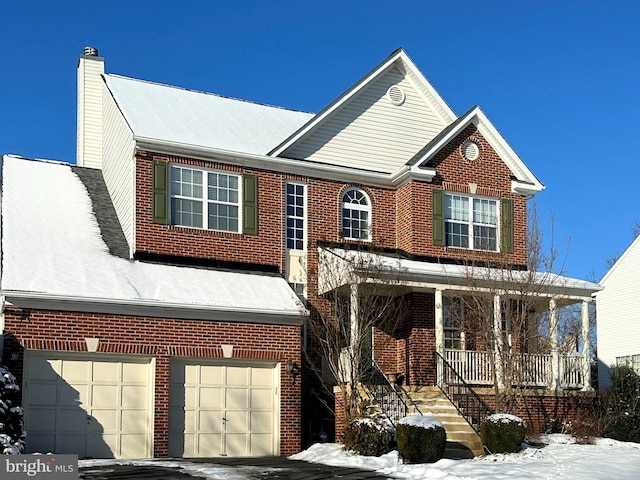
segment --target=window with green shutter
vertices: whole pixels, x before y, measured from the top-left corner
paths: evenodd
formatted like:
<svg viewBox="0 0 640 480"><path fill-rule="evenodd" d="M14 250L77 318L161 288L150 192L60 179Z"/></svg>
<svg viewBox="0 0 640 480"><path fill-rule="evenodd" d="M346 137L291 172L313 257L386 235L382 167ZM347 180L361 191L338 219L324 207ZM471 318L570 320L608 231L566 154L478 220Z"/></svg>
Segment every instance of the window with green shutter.
<svg viewBox="0 0 640 480"><path fill-rule="evenodd" d="M433 245L440 246L445 246L445 223L444 204L445 195L443 190L433 190L432 195L432 229Z"/></svg>
<svg viewBox="0 0 640 480"><path fill-rule="evenodd" d="M501 248L504 253L513 253L514 249L514 220L513 201L509 199L501 199Z"/></svg>
<svg viewBox="0 0 640 480"><path fill-rule="evenodd" d="M258 180L256 175L246 174L243 177L243 232L247 234L258 234Z"/></svg>
<svg viewBox="0 0 640 480"><path fill-rule="evenodd" d="M168 203L169 182L168 171L168 164L165 162L154 161L153 166L153 222L160 224L169 224Z"/></svg>

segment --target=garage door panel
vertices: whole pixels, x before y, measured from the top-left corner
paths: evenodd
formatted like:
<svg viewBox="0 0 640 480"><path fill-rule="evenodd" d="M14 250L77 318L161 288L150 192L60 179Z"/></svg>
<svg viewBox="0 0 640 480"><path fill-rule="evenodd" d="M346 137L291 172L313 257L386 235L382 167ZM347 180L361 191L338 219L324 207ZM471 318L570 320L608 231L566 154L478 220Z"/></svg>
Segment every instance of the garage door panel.
<svg viewBox="0 0 640 480"><path fill-rule="evenodd" d="M30 432L35 430L50 431L55 430L56 424L56 408L30 408L28 416L26 420L26 429Z"/></svg>
<svg viewBox="0 0 640 480"><path fill-rule="evenodd" d="M264 389L252 389L250 393L250 404L252 408L272 409L273 399L273 391Z"/></svg>
<svg viewBox="0 0 640 480"><path fill-rule="evenodd" d="M174 361L171 366L170 419L170 455L187 457L268 455L277 454L275 438L276 411L275 371L273 367L258 367L242 365L213 365Z"/></svg>
<svg viewBox="0 0 640 480"><path fill-rule="evenodd" d="M249 386L250 382L249 369L246 367L227 367L227 373L226 384L230 386Z"/></svg>
<svg viewBox="0 0 640 480"><path fill-rule="evenodd" d="M260 386L271 387L273 384L273 370L266 368L251 368L251 385L255 387Z"/></svg>
<svg viewBox="0 0 640 480"><path fill-rule="evenodd" d="M92 405L95 407L104 407L116 405L118 404L118 390L117 386L111 385L92 385Z"/></svg>
<svg viewBox="0 0 640 480"><path fill-rule="evenodd" d="M58 405L71 407L85 405L90 401L89 385L85 384L77 384L72 387L71 385L64 383L58 383L57 390L58 399L57 400Z"/></svg>
<svg viewBox="0 0 640 480"><path fill-rule="evenodd" d="M150 454L150 362L130 360L112 355L90 354L60 354L62 358L46 358L45 354L28 352L27 358L25 398L27 429L27 452L42 451L39 443L54 442L46 451L58 453L76 453L82 458L144 457ZM58 371L58 375L42 374L43 365L49 365L49 373ZM51 404L44 410L36 404L43 399ZM128 443L124 437L137 439ZM38 440L34 433L46 440ZM145 381L140 383L142 375Z"/></svg>
<svg viewBox="0 0 640 480"><path fill-rule="evenodd" d="M46 383L34 383L29 387L32 389L33 393L29 400L29 406L55 406L57 399L57 384L46 381Z"/></svg>
<svg viewBox="0 0 640 480"><path fill-rule="evenodd" d="M53 434L47 434L31 433L30 431L28 441L31 450L35 452L54 452L55 448L56 436Z"/></svg>
<svg viewBox="0 0 640 480"><path fill-rule="evenodd" d="M120 431L130 433L137 432L145 432L147 424L146 418L146 412L143 410L127 410L121 412L121 426Z"/></svg>
<svg viewBox="0 0 640 480"><path fill-rule="evenodd" d="M130 363L123 366L122 375L122 383L137 383L146 384L148 376L148 370L145 364Z"/></svg>
<svg viewBox="0 0 640 480"><path fill-rule="evenodd" d="M250 429L252 433L268 433L272 431L273 427L273 415L271 411L265 412L261 412L252 411L250 414Z"/></svg>
<svg viewBox="0 0 640 480"><path fill-rule="evenodd" d="M147 455L145 446L146 440L146 436L143 434L126 434L121 436L121 448L129 453L129 457L134 458L143 458Z"/></svg>
<svg viewBox="0 0 640 480"><path fill-rule="evenodd" d="M202 411L201 409L198 419L197 425L198 427L196 431L204 431L212 433L217 433L219 434L222 430L222 411Z"/></svg>
<svg viewBox="0 0 640 480"><path fill-rule="evenodd" d="M249 390L245 388L226 388L226 407L233 409L245 409L249 408Z"/></svg>
<svg viewBox="0 0 640 480"><path fill-rule="evenodd" d="M91 413L97 424L106 432L116 432L119 428L120 424L118 416L118 412L116 409L110 410L99 410L93 409Z"/></svg>
<svg viewBox="0 0 640 480"><path fill-rule="evenodd" d="M109 383L111 384L120 381L120 365L109 362L94 362L92 370L92 379L97 382L104 383Z"/></svg>
<svg viewBox="0 0 640 480"><path fill-rule="evenodd" d="M219 409L223 407L223 396L224 390L220 387L201 387L198 392L199 400L198 407L205 408L215 408Z"/></svg>
<svg viewBox="0 0 640 480"><path fill-rule="evenodd" d="M60 375L69 383L78 382L84 383L91 380L91 363L89 362L78 360L63 360Z"/></svg>
<svg viewBox="0 0 640 480"><path fill-rule="evenodd" d="M249 454L252 456L259 456L270 455L273 450L272 441L272 437L271 433L267 433L261 434L251 433L249 439L250 443L250 447Z"/></svg>
<svg viewBox="0 0 640 480"><path fill-rule="evenodd" d="M45 358L33 358L30 362L30 379L37 380L49 380L56 381L59 376L60 368L60 362L54 360L50 361Z"/></svg>
<svg viewBox="0 0 640 480"><path fill-rule="evenodd" d="M148 402L146 396L148 390L146 386L138 385L123 385L121 388L121 404L123 408L145 408Z"/></svg>
<svg viewBox="0 0 640 480"><path fill-rule="evenodd" d="M223 367L219 366L206 365L202 365L200 368L200 377L198 381L199 385L203 385L220 386L224 384L224 380L223 378L224 372Z"/></svg>

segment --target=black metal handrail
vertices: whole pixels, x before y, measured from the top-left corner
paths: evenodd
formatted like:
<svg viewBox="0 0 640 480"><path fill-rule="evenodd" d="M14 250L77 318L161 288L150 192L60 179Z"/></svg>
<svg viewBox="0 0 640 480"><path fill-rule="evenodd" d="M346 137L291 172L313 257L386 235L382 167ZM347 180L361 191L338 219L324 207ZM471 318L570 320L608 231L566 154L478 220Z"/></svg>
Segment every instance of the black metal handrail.
<svg viewBox="0 0 640 480"><path fill-rule="evenodd" d="M370 396L375 400L379 407L391 422L395 426L399 420L407 415L408 407L402 396L391 383L375 361L371 360L370 366L362 383Z"/></svg>
<svg viewBox="0 0 640 480"><path fill-rule="evenodd" d="M458 410L461 415L465 417L474 430L479 434L479 426L482 421L493 412L478 395L465 381L444 357L436 351L434 357L436 361L437 385Z"/></svg>

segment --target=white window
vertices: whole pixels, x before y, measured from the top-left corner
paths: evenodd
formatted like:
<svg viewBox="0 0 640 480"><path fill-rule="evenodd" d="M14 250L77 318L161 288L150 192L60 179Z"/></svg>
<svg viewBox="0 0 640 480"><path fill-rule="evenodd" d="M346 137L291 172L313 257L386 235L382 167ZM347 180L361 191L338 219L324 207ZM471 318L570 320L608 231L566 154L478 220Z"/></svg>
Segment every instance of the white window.
<svg viewBox="0 0 640 480"><path fill-rule="evenodd" d="M305 213L306 209L306 185L295 183L286 183L286 240L288 249L302 250L306 250L305 239L306 217Z"/></svg>
<svg viewBox="0 0 640 480"><path fill-rule="evenodd" d="M350 188L343 193L342 202L342 231L344 239L355 240L361 240L370 241L371 204L368 197L363 190L355 188Z"/></svg>
<svg viewBox="0 0 640 480"><path fill-rule="evenodd" d="M474 197L457 194L447 194L445 198L445 221L446 245L456 247L479 250L498 251L498 207L497 200L493 199Z"/></svg>
<svg viewBox="0 0 640 480"><path fill-rule="evenodd" d="M240 176L223 172L212 171L177 165L171 165L170 178L170 187L171 203L170 207L171 223L175 225L231 232L240 232Z"/></svg>
<svg viewBox="0 0 640 480"><path fill-rule="evenodd" d="M616 357L616 366L628 366L632 368L636 373L640 374L640 353L635 355L631 355L623 356Z"/></svg>
<svg viewBox="0 0 640 480"><path fill-rule="evenodd" d="M445 349L451 349L460 350L464 349L464 333L460 331L463 319L463 300L458 297L443 297L443 304L444 336Z"/></svg>

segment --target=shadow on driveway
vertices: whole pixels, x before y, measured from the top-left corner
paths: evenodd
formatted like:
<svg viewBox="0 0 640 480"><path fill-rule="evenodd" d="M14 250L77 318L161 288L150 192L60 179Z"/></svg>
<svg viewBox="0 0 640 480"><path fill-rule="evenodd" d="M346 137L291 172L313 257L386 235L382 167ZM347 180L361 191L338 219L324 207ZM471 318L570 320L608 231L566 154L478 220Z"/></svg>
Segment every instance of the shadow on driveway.
<svg viewBox="0 0 640 480"><path fill-rule="evenodd" d="M326 480L336 478L352 480L380 479L389 478L375 472L353 468L330 466L289 459L285 457L262 457L258 458L174 459L160 459L139 461L92 465L79 468L80 478L87 480L147 479L152 480L187 480L191 478L203 478L227 480L255 479L266 480Z"/></svg>

